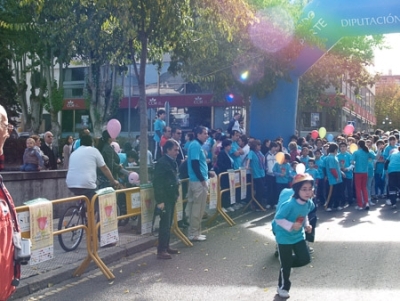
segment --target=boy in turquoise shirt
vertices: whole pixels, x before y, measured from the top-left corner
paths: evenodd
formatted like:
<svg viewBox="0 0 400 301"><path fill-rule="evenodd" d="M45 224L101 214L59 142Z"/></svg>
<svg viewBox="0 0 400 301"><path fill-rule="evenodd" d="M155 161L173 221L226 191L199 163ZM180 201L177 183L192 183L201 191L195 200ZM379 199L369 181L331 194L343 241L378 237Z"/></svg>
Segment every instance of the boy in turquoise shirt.
<svg viewBox="0 0 400 301"><path fill-rule="evenodd" d="M343 195L342 193L343 198L348 204L350 207L353 203L354 196L353 193L353 170L354 166L351 163L351 154L347 151L348 147L347 143L346 142L342 142L339 144L340 152L337 156L338 159L340 164L340 168L342 172L344 172L345 176L346 176L343 180Z"/></svg>

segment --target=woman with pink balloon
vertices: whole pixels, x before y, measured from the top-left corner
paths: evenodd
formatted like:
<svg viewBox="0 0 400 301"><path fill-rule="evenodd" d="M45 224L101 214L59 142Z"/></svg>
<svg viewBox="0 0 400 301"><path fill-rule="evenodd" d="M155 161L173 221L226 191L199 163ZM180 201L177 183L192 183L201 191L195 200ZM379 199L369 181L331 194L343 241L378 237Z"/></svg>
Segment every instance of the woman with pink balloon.
<svg viewBox="0 0 400 301"><path fill-rule="evenodd" d="M110 170L114 178L117 179L121 176L119 175L129 176L130 172L122 168L122 165L120 165L120 159L118 155L112 146L113 141L119 134L121 130L121 126L118 120L112 118L107 125L107 129L102 132L102 136L98 142L97 147L102 155L107 166ZM99 188L110 187L110 184L108 180L102 173L98 173Z"/></svg>

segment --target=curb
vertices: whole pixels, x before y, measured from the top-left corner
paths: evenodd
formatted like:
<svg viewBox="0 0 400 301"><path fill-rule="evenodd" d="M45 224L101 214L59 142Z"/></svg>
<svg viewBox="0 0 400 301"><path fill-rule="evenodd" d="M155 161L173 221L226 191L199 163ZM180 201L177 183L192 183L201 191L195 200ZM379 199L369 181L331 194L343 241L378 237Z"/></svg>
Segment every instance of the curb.
<svg viewBox="0 0 400 301"><path fill-rule="evenodd" d="M10 300L26 297L40 290L48 288L50 283L54 285L75 277L71 276L78 266L78 265L67 265L55 270L50 271L43 274L36 275L22 280L15 293L10 298ZM110 248L108 252L100 259L107 265L130 255L144 251L155 246L158 237L149 237L147 238L143 238L139 244L136 242L132 242L121 246ZM99 268L92 261L84 273L94 270Z"/></svg>

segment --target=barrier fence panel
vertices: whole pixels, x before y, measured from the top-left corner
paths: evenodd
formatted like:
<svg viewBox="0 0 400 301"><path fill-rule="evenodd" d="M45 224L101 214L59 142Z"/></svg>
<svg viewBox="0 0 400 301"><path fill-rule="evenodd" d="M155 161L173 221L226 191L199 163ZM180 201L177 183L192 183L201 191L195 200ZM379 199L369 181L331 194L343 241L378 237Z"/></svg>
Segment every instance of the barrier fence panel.
<svg viewBox="0 0 400 301"><path fill-rule="evenodd" d="M52 232L53 237L59 235L70 232L77 231L83 229L86 233L87 238L86 243L87 256L75 271L74 270L73 276L80 276L86 269L91 261L93 260L107 278L109 279L112 274L102 261L101 259L96 256L93 251L93 246L92 231L91 230L94 224L94 218L93 207L90 203L87 197L83 196L76 196L50 201L53 205L70 202L84 201L86 205L87 211L87 224L83 224L75 225L66 229L58 230ZM24 215L24 213L29 213L30 207L28 206L20 206L15 208L18 214L19 221L21 214ZM21 234L23 238L30 238L30 231L23 231Z"/></svg>
<svg viewBox="0 0 400 301"><path fill-rule="evenodd" d="M193 244L188 238L180 229L178 225L178 212L177 207L178 209L178 203L177 203L175 207L174 219L171 227L171 231L187 246L193 247ZM180 198L177 202L182 201L182 210L184 210L183 208L184 208L183 204L187 202L187 200L186 196L183 196L183 192L182 188L184 184L188 184L189 180L190 179L183 179L181 180L180 193ZM182 220L184 215L182 211Z"/></svg>
<svg viewBox="0 0 400 301"><path fill-rule="evenodd" d="M88 267L91 261L95 263L106 277L110 280L115 278L115 276L102 260L98 254L99 244L99 231L101 222L99 218L100 214L98 204L99 194L95 194L91 200L84 196L77 196L54 200L50 202L55 205L69 202L75 205L77 201L83 201L86 206L86 219L80 224L74 224L73 226L60 230L56 230L52 232L53 237L70 232L82 230L86 233L86 248L85 252L86 256L75 271L73 272L73 276L79 276L83 274ZM119 222L137 216L141 216L142 213L141 204L146 201L141 198L141 191L140 187L133 187L112 191L117 196L106 200L108 201L102 205L106 211L105 219L110 218L111 208L116 209L122 204L123 209L116 218ZM218 175L216 198L217 196L216 207L217 213L206 222L210 223L220 214L231 227L236 223L222 209L221 197L223 193L228 193L230 189L221 189L220 182L222 176L228 176L228 172ZM182 219L181 213L175 210L174 219L171 228L171 232L175 234L186 246L193 246L193 244L181 230L178 225L179 219ZM30 212L29 206L21 206L16 208L18 215L19 221L22 216L27 217ZM251 194L252 198L249 203L254 201L262 208L254 197L253 192L253 181L246 183L246 187L250 186L252 192ZM183 204L187 202L187 198L180 193L179 208L184 208ZM22 234L22 238L30 238L30 231L26 230ZM189 179L182 179L181 184L188 184ZM240 188L240 181L235 184L235 189ZM119 195L123 195L123 201L117 201ZM107 213L107 208L110 209Z"/></svg>
<svg viewBox="0 0 400 301"><path fill-rule="evenodd" d="M251 192L251 198L247 205L243 208L243 211L247 210L247 208L252 204L250 203L254 202L259 206L260 210L265 211L267 210L260 204L259 200L256 199L254 195L254 186L253 177L251 173L250 172L250 176L251 180L250 183L245 184L249 186L250 186Z"/></svg>
<svg viewBox="0 0 400 301"><path fill-rule="evenodd" d="M223 211L222 202L222 196L227 193L231 193L231 186L235 190L239 188L243 189L242 184L245 180L246 189L250 189L250 200L247 204L243 209L243 213L250 206L253 201L259 206L262 211L265 211L265 208L258 202L254 196L253 179L251 175L251 179L249 182L245 177L245 179L241 176L242 170L235 170L234 173L237 180L239 175L239 181L235 180L234 184L233 186L229 185L227 188L221 189L221 177L229 177L233 171L229 171L218 174L218 178L217 209L216 213L207 221L207 224L211 224L215 220L218 215L221 215L230 226L236 225L232 219L227 213ZM232 179L228 179L230 183Z"/></svg>

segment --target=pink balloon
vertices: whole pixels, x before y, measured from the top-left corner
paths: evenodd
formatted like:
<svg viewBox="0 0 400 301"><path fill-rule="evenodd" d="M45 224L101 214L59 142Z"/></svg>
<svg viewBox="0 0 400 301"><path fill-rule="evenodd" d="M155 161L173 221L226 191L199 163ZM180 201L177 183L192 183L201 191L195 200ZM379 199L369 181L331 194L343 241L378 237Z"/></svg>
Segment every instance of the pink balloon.
<svg viewBox="0 0 400 301"><path fill-rule="evenodd" d="M120 153L121 150L119 145L118 143L114 141L115 142L111 142L111 145L116 153Z"/></svg>
<svg viewBox="0 0 400 301"><path fill-rule="evenodd" d="M139 180L139 176L138 173L134 172L131 172L129 175L128 179L130 184L138 184Z"/></svg>
<svg viewBox="0 0 400 301"><path fill-rule="evenodd" d="M313 139L317 139L319 136L319 134L317 130L313 130L311 133L311 136Z"/></svg>
<svg viewBox="0 0 400 301"><path fill-rule="evenodd" d="M347 135L349 135L353 134L354 130L354 126L351 124L349 124L345 126L343 130L343 133Z"/></svg>
<svg viewBox="0 0 400 301"><path fill-rule="evenodd" d="M118 136L121 131L121 126L120 122L116 119L111 119L107 124L107 130L110 135L110 137L114 139Z"/></svg>

